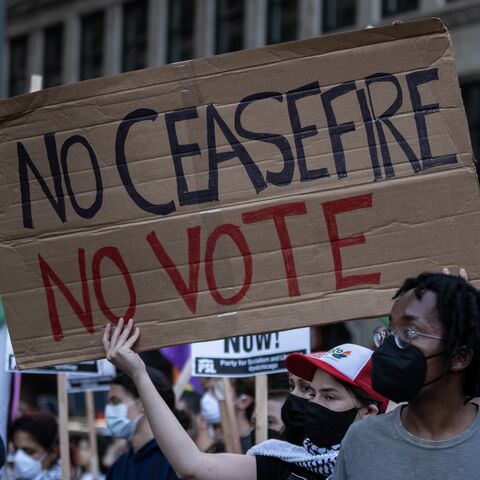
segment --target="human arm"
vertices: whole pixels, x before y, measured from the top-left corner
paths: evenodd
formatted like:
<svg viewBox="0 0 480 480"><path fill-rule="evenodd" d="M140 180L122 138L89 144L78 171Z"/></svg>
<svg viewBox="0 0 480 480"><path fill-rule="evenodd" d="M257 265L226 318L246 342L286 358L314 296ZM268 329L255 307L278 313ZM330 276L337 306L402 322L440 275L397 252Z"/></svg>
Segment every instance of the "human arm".
<svg viewBox="0 0 480 480"><path fill-rule="evenodd" d="M121 318L114 330L109 323L104 332L103 342L107 358L121 370L132 378L136 386L143 404L151 429L160 448L179 477L188 480L253 480L257 479L255 458L250 456L231 454L209 454L201 452L181 426L177 419L155 388L147 373L144 362L132 349L141 332L137 326L133 332L133 320L129 321L126 326Z"/></svg>

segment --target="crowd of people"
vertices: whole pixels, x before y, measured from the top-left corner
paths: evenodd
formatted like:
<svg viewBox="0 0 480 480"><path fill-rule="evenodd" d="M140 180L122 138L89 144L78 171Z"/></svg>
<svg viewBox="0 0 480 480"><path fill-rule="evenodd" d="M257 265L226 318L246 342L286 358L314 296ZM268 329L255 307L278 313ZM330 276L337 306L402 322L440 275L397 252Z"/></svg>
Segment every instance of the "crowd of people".
<svg viewBox="0 0 480 480"><path fill-rule="evenodd" d="M124 442L125 448L117 454L106 474L106 480L164 479L211 480L277 480L438 479L475 478L480 466L477 450L480 445L480 416L477 405L480 394L480 296L462 269L459 276L442 273L425 273L405 281L394 297L388 325L379 326L373 333L374 350L350 343L336 345L326 351L306 355L295 352L287 357L288 381L270 385L268 408L268 441L255 442L255 393L252 379L238 379L232 382L235 416L242 453L227 453L222 435L220 410L211 381L204 378L203 394L187 390L176 402L171 383L162 372L146 364L133 348L141 333L132 320L106 326L103 340L106 356L120 371L111 384L105 414L106 424L112 436ZM45 413L18 417L10 427L7 461L16 479L54 480L61 478L57 424L55 418ZM91 480L86 469L76 470L78 480ZM0 443L0 463L5 459Z"/></svg>

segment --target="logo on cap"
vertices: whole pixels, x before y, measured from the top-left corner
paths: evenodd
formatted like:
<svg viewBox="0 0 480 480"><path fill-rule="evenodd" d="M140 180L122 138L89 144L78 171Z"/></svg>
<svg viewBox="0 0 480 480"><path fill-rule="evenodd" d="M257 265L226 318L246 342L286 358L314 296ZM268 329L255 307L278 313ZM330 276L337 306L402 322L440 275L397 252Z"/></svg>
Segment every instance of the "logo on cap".
<svg viewBox="0 0 480 480"><path fill-rule="evenodd" d="M337 347L325 353L325 356L331 357L332 359L339 360L349 357L351 355L352 351L350 350L346 351L341 348Z"/></svg>

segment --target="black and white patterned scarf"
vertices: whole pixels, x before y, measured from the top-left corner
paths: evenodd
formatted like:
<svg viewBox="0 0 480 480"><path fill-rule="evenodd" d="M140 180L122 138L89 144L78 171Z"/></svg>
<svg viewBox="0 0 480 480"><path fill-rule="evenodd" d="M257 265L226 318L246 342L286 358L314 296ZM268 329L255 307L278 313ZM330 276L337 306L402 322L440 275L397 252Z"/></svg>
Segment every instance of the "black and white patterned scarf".
<svg viewBox="0 0 480 480"><path fill-rule="evenodd" d="M340 445L336 445L329 448L321 448L316 446L308 438L303 441L303 447L291 444L287 442L278 440L268 440L253 447L247 452L248 455L263 456L277 458L287 463L291 463L320 475L327 477L333 474L340 447Z"/></svg>

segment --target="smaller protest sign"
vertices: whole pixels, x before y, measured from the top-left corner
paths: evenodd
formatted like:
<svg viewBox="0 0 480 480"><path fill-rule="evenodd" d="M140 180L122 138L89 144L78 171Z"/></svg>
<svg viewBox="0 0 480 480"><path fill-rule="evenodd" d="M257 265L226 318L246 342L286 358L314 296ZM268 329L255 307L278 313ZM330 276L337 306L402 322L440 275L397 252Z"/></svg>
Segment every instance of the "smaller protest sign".
<svg viewBox="0 0 480 480"><path fill-rule="evenodd" d="M302 328L287 331L234 337L208 342L201 342L192 344L192 375L197 376L222 377L243 377L282 372L285 371L284 360L288 354L295 352L310 353L310 328Z"/></svg>
<svg viewBox="0 0 480 480"><path fill-rule="evenodd" d="M98 361L85 361L77 364L63 364L45 367L38 369L26 370L22 370L22 373L47 374L70 373L74 373L77 375L82 375L86 376L99 375ZM12 373L19 371L9 334L7 332L6 337L5 360L5 371Z"/></svg>
<svg viewBox="0 0 480 480"><path fill-rule="evenodd" d="M97 372L90 375L74 373L66 375L68 380L67 387L68 393L75 393L99 391L107 391L113 378L116 376L116 370L113 364L106 360L99 360L97 363Z"/></svg>

